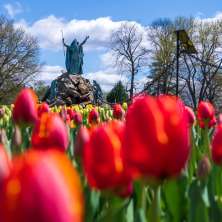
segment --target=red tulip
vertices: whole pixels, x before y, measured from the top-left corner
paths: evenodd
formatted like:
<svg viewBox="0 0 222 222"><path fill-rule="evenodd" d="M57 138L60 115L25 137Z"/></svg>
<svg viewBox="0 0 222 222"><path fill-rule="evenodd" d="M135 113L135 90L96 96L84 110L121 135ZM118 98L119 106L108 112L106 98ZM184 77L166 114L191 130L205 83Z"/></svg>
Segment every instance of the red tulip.
<svg viewBox="0 0 222 222"><path fill-rule="evenodd" d="M83 119L82 121L82 117L81 113L77 112L76 112L74 116L74 120L77 125L83 124L82 123Z"/></svg>
<svg viewBox="0 0 222 222"><path fill-rule="evenodd" d="M212 141L212 158L215 163L219 165L221 165L222 163L222 124L218 124L216 127Z"/></svg>
<svg viewBox="0 0 222 222"><path fill-rule="evenodd" d="M82 124L82 117L81 113L77 112L75 112L73 119L75 124L78 125Z"/></svg>
<svg viewBox="0 0 222 222"><path fill-rule="evenodd" d="M59 114L62 119L65 123L70 123L71 119L70 114L69 116L68 109L67 111L65 106L63 106Z"/></svg>
<svg viewBox="0 0 222 222"><path fill-rule="evenodd" d="M156 98L149 96L142 96L136 99L133 104L129 107L126 117L126 127L125 140L123 148L123 155L126 162L127 166L131 168L132 177L147 176L155 179L159 179L167 177L177 176L185 166L190 152L189 133L188 122L186 113L184 111L184 106L182 102L179 98L163 95Z"/></svg>
<svg viewBox="0 0 222 222"><path fill-rule="evenodd" d="M75 113L75 111L70 108L67 109L67 114L69 115L71 120L73 120Z"/></svg>
<svg viewBox="0 0 222 222"><path fill-rule="evenodd" d="M185 111L187 115L188 119L189 126L192 126L194 123L196 119L196 117L193 110L189 107L187 106L185 106Z"/></svg>
<svg viewBox="0 0 222 222"><path fill-rule="evenodd" d="M218 120L218 124L221 124L222 122L222 114L219 114Z"/></svg>
<svg viewBox="0 0 222 222"><path fill-rule="evenodd" d="M98 124L100 120L99 118L99 114L97 110L95 108L91 110L88 117L88 122L91 124Z"/></svg>
<svg viewBox="0 0 222 222"><path fill-rule="evenodd" d="M68 114L66 115L66 119L65 123L69 124L71 121L70 115Z"/></svg>
<svg viewBox="0 0 222 222"><path fill-rule="evenodd" d="M113 117L117 119L122 120L124 116L125 113L121 105L120 104L116 104L114 105L113 106Z"/></svg>
<svg viewBox="0 0 222 222"><path fill-rule="evenodd" d="M82 156L83 152L83 148L85 145L89 140L90 136L90 132L85 126L81 126L81 127L78 132L75 140L74 150L75 156L83 157Z"/></svg>
<svg viewBox="0 0 222 222"><path fill-rule="evenodd" d="M66 156L66 155L58 151L52 149L47 151L32 150L13 160L13 166L10 175L5 181L2 188L2 192L0 192L0 221L15 222L44 222L48 221L65 222L73 221L78 222L83 222L83 196L79 176L72 164Z"/></svg>
<svg viewBox="0 0 222 222"><path fill-rule="evenodd" d="M217 121L216 117L214 116L210 121L208 125L208 128L210 128L216 125Z"/></svg>
<svg viewBox="0 0 222 222"><path fill-rule="evenodd" d="M15 105L13 111L13 119L15 123L20 124L33 124L36 122L37 118L37 97L33 90L26 88L21 90L16 99L14 105Z"/></svg>
<svg viewBox="0 0 222 222"><path fill-rule="evenodd" d="M11 163L4 147L1 143L0 146L0 188L5 178L9 175L11 167Z"/></svg>
<svg viewBox="0 0 222 222"><path fill-rule="evenodd" d="M40 117L43 113L48 112L50 111L49 106L46 102L44 102L38 106L38 117Z"/></svg>
<svg viewBox="0 0 222 222"><path fill-rule="evenodd" d="M83 158L84 164L83 164L86 177L90 186L99 189L108 189L115 190L127 186L130 182L129 178L126 172L126 169L123 163L122 158L122 141L125 129L124 124L118 121L112 121L93 129L92 130L89 141L85 145L83 151Z"/></svg>
<svg viewBox="0 0 222 222"><path fill-rule="evenodd" d="M200 127L203 128L207 127L209 128L216 124L215 112L214 108L212 104L208 102L201 101L198 106L197 112L197 116L199 123Z"/></svg>
<svg viewBox="0 0 222 222"><path fill-rule="evenodd" d="M68 147L69 142L67 128L65 124L62 120L57 114L53 113L43 113L39 120L37 122L34 128L32 136L32 146L35 148L45 148L43 149L49 148L52 146L57 147L64 152Z"/></svg>

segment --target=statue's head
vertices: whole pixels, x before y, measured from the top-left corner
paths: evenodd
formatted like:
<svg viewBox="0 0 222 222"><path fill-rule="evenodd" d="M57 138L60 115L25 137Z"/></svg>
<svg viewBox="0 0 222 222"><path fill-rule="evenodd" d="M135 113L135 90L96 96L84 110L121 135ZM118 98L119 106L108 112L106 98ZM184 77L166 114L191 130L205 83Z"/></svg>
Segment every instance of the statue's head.
<svg viewBox="0 0 222 222"><path fill-rule="evenodd" d="M77 45L78 43L79 42L75 39L74 39L71 44L71 46Z"/></svg>

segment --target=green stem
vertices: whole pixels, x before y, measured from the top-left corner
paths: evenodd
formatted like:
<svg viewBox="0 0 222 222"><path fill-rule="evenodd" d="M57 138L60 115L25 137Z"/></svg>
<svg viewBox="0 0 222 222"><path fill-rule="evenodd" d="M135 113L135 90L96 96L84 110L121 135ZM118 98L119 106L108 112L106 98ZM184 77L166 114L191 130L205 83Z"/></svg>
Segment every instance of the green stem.
<svg viewBox="0 0 222 222"><path fill-rule="evenodd" d="M154 188L154 197L148 213L148 215L149 221L154 222L160 222L160 185L159 185Z"/></svg>
<svg viewBox="0 0 222 222"><path fill-rule="evenodd" d="M206 153L209 157L210 158L211 157L210 148L210 143L209 138L208 129L206 126L203 130L203 141L204 145L203 143L204 147L204 153Z"/></svg>
<svg viewBox="0 0 222 222"><path fill-rule="evenodd" d="M139 196L138 207L145 210L146 208L146 189L144 184L142 182L141 187L141 192Z"/></svg>
<svg viewBox="0 0 222 222"><path fill-rule="evenodd" d="M191 155L188 166L188 171L190 183L192 181L194 172L195 172L196 168L197 154L198 150L195 143L195 138L196 140L194 133L195 135L195 129L193 126L190 130L191 148L192 147L191 151Z"/></svg>
<svg viewBox="0 0 222 222"><path fill-rule="evenodd" d="M134 193L133 197L134 209L134 221L145 221L146 203L146 192L145 185L140 181L135 181L134 184Z"/></svg>

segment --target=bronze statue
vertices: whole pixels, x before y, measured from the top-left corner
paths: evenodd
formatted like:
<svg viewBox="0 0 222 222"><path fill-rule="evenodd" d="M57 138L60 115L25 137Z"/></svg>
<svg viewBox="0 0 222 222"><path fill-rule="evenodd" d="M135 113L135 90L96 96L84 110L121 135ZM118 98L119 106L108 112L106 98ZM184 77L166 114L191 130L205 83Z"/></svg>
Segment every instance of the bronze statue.
<svg viewBox="0 0 222 222"><path fill-rule="evenodd" d="M72 42L70 46L68 45L64 42L64 38L61 40L63 40L63 44L66 48L66 56L65 63L68 74L79 74L79 75L83 74L83 59L84 55L83 50L83 46L86 42L88 40L89 36L87 36L83 41L83 42L79 44L79 43L75 38Z"/></svg>
<svg viewBox="0 0 222 222"><path fill-rule="evenodd" d="M77 104L85 102L93 102L93 87L88 80L83 78L80 74L83 74L83 59L84 55L83 50L83 46L86 42L90 36L87 36L80 44L75 38L72 42L71 45L67 45L62 37L63 46L67 47L66 48L66 54L65 63L67 71L57 78L53 80L50 87L47 91L42 101L49 102L50 106L57 105L62 105L67 104L65 105Z"/></svg>

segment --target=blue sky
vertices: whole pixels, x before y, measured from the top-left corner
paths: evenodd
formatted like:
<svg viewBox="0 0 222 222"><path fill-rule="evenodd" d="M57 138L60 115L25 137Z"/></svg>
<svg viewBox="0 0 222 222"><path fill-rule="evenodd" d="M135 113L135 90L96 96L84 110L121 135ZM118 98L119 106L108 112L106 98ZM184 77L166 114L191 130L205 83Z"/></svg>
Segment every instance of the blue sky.
<svg viewBox="0 0 222 222"><path fill-rule="evenodd" d="M184 1L174 0L105 0L86 0L82 1L68 0L59 1L47 0L22 0L16 1L0 0L0 11L14 20L17 25L22 27L39 39L41 50L41 61L45 63L44 70L39 74L39 78L48 80L52 79L60 73L60 70L64 69L64 58L61 41L61 29L63 29L66 42L70 43L74 37L81 41L86 35L90 35L90 39L85 48L84 67L84 71L87 77L91 79L95 78L102 86L104 90L108 90L115 82L124 77L119 77L118 72L112 68L111 60L108 47L107 47L111 31L116 29L120 25L122 21L131 21L135 22L143 28L147 27L155 19L162 17L174 18L178 16L188 16L199 17L203 19L207 18L222 17L222 4L221 0L188 0Z"/></svg>
<svg viewBox="0 0 222 222"><path fill-rule="evenodd" d="M18 15L17 18L27 18L31 22L47 16L51 14L60 17L64 17L67 19L94 19L99 17L103 17L110 16L115 20L135 20L145 24L149 24L153 20L159 17L174 17L179 15L190 16L190 15L195 16L200 12L207 17L214 16L216 12L221 11L222 9L222 5L220 0L188 0L184 1L178 0L137 0L139 1L131 0L83 0L85 1L68 0L58 1L48 0L42 1L44 0L20 0L19 2L25 10L22 14ZM13 4L17 1L12 1L2 0L2 6L6 4Z"/></svg>

